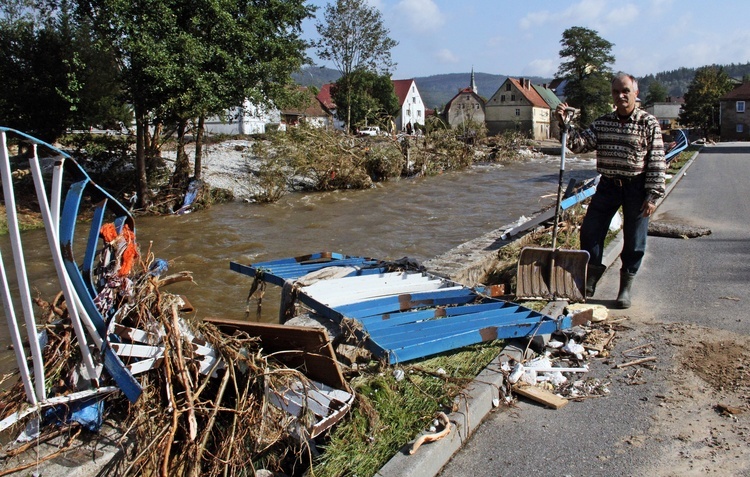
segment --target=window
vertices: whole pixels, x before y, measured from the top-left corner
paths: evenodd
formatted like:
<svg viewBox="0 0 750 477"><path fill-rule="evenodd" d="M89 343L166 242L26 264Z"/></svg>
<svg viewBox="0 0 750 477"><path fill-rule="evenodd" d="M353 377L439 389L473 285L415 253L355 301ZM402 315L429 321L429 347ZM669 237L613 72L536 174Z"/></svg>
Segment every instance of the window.
<svg viewBox="0 0 750 477"><path fill-rule="evenodd" d="M421 117L421 110L418 110L417 113L417 117Z"/></svg>
<svg viewBox="0 0 750 477"><path fill-rule="evenodd" d="M413 97L413 103L416 104L417 102L417 98L415 97Z"/></svg>
<svg viewBox="0 0 750 477"><path fill-rule="evenodd" d="M511 96L511 101L516 101L516 95L514 94L512 95Z"/></svg>
<svg viewBox="0 0 750 477"><path fill-rule="evenodd" d="M520 109L518 108L515 109L515 114L516 116L520 116Z"/></svg>
<svg viewBox="0 0 750 477"><path fill-rule="evenodd" d="M407 109L406 111L407 115L407 116L411 116L411 111Z"/></svg>
<svg viewBox="0 0 750 477"><path fill-rule="evenodd" d="M744 125L742 124L737 124L736 127L736 131L737 133L741 133L744 132Z"/></svg>
<svg viewBox="0 0 750 477"><path fill-rule="evenodd" d="M745 101L737 101L736 104L736 112L742 113L745 112Z"/></svg>
<svg viewBox="0 0 750 477"><path fill-rule="evenodd" d="M511 83L507 83L506 86L506 91L511 91L511 85L512 87Z"/></svg>
<svg viewBox="0 0 750 477"><path fill-rule="evenodd" d="M505 95L501 95L501 102L505 102L506 98L506 96Z"/></svg>

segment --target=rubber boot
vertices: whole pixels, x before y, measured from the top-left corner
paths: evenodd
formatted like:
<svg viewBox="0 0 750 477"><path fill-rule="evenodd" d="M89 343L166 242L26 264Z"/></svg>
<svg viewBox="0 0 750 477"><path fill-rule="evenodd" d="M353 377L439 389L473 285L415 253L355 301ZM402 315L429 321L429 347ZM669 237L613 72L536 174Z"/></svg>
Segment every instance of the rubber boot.
<svg viewBox="0 0 750 477"><path fill-rule="evenodd" d="M620 283L619 292L617 297L616 304L617 308L622 309L628 309L631 305L631 289L635 276L635 274L625 272L621 272L620 279Z"/></svg>
<svg viewBox="0 0 750 477"><path fill-rule="evenodd" d="M589 264L587 267L587 273L586 286L585 293L587 298L593 296L595 292L596 285L602 276L605 271L606 271L607 267L603 265L597 265Z"/></svg>

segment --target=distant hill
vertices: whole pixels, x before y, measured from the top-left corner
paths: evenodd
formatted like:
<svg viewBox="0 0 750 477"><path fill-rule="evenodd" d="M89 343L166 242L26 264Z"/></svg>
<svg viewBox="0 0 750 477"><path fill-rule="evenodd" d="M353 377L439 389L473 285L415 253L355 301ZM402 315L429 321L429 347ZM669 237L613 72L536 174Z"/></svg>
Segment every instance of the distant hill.
<svg viewBox="0 0 750 477"><path fill-rule="evenodd" d="M471 72L444 74L414 78L426 108L432 109L442 107L462 89L470 86ZM639 84L641 97L645 98L648 92L649 85L654 81L658 81L665 86L670 96L683 97L698 68L680 68L676 70L647 75L640 79ZM297 83L304 86L314 86L318 88L327 83L335 82L340 76L337 70L323 67L311 66L292 76ZM488 100L495 93L508 76L504 75L497 75L475 72L475 79L479 95ZM730 77L740 80L745 76L750 75L750 62L745 64L715 65L723 68ZM552 78L530 76L529 78L533 84L543 84L552 82Z"/></svg>
<svg viewBox="0 0 750 477"><path fill-rule="evenodd" d="M442 107L461 90L470 86L471 72L459 73L445 74L414 78L426 108L433 109ZM489 99L509 76L475 72L475 80L478 92L481 97ZM551 78L527 77L535 84L549 83Z"/></svg>

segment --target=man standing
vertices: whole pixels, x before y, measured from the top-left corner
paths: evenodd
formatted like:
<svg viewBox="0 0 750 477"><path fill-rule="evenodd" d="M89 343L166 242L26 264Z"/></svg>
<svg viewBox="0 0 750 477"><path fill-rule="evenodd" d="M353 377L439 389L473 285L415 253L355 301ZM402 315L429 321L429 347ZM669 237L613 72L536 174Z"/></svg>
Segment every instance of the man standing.
<svg viewBox="0 0 750 477"><path fill-rule="evenodd" d="M620 285L616 303L619 308L629 308L631 304L631 288L645 252L649 218L656 208L656 201L664 195L666 165L661 130L656 117L635 106L639 92L637 81L632 75L620 72L616 74L610 85L615 108L612 112L599 117L586 129L573 128L568 135L567 146L574 153L596 151L597 171L601 174L601 178L587 211L580 232L581 248L589 252L590 260L587 272L586 295L593 296L597 282L607 269L602 263L604 243L612 218L621 206L623 211L623 230L624 242L621 259ZM562 128L566 102L555 109Z"/></svg>

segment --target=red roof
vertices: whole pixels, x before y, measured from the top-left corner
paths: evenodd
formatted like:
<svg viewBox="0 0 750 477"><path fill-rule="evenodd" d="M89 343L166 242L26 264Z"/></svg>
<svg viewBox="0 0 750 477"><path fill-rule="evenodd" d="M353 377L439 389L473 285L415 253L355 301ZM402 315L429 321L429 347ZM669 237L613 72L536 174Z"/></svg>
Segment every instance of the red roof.
<svg viewBox="0 0 750 477"><path fill-rule="evenodd" d="M395 93L399 100L399 105L403 105L406 100L409 93L411 87L415 80L412 79L406 79L404 80L392 80L393 85L394 87Z"/></svg>
<svg viewBox="0 0 750 477"><path fill-rule="evenodd" d="M549 106L534 88L530 86L530 82L528 79L525 81L529 81L529 89L525 88L521 81L510 77L507 79L530 101L532 105L536 107L545 108L549 109Z"/></svg>
<svg viewBox="0 0 750 477"><path fill-rule="evenodd" d="M732 90L720 98L720 100L745 100L750 99L750 83L743 83Z"/></svg>
<svg viewBox="0 0 750 477"><path fill-rule="evenodd" d="M336 104L332 101L331 91L332 83L328 83L321 86L321 88L317 96L317 98L323 106L330 110L336 109Z"/></svg>

